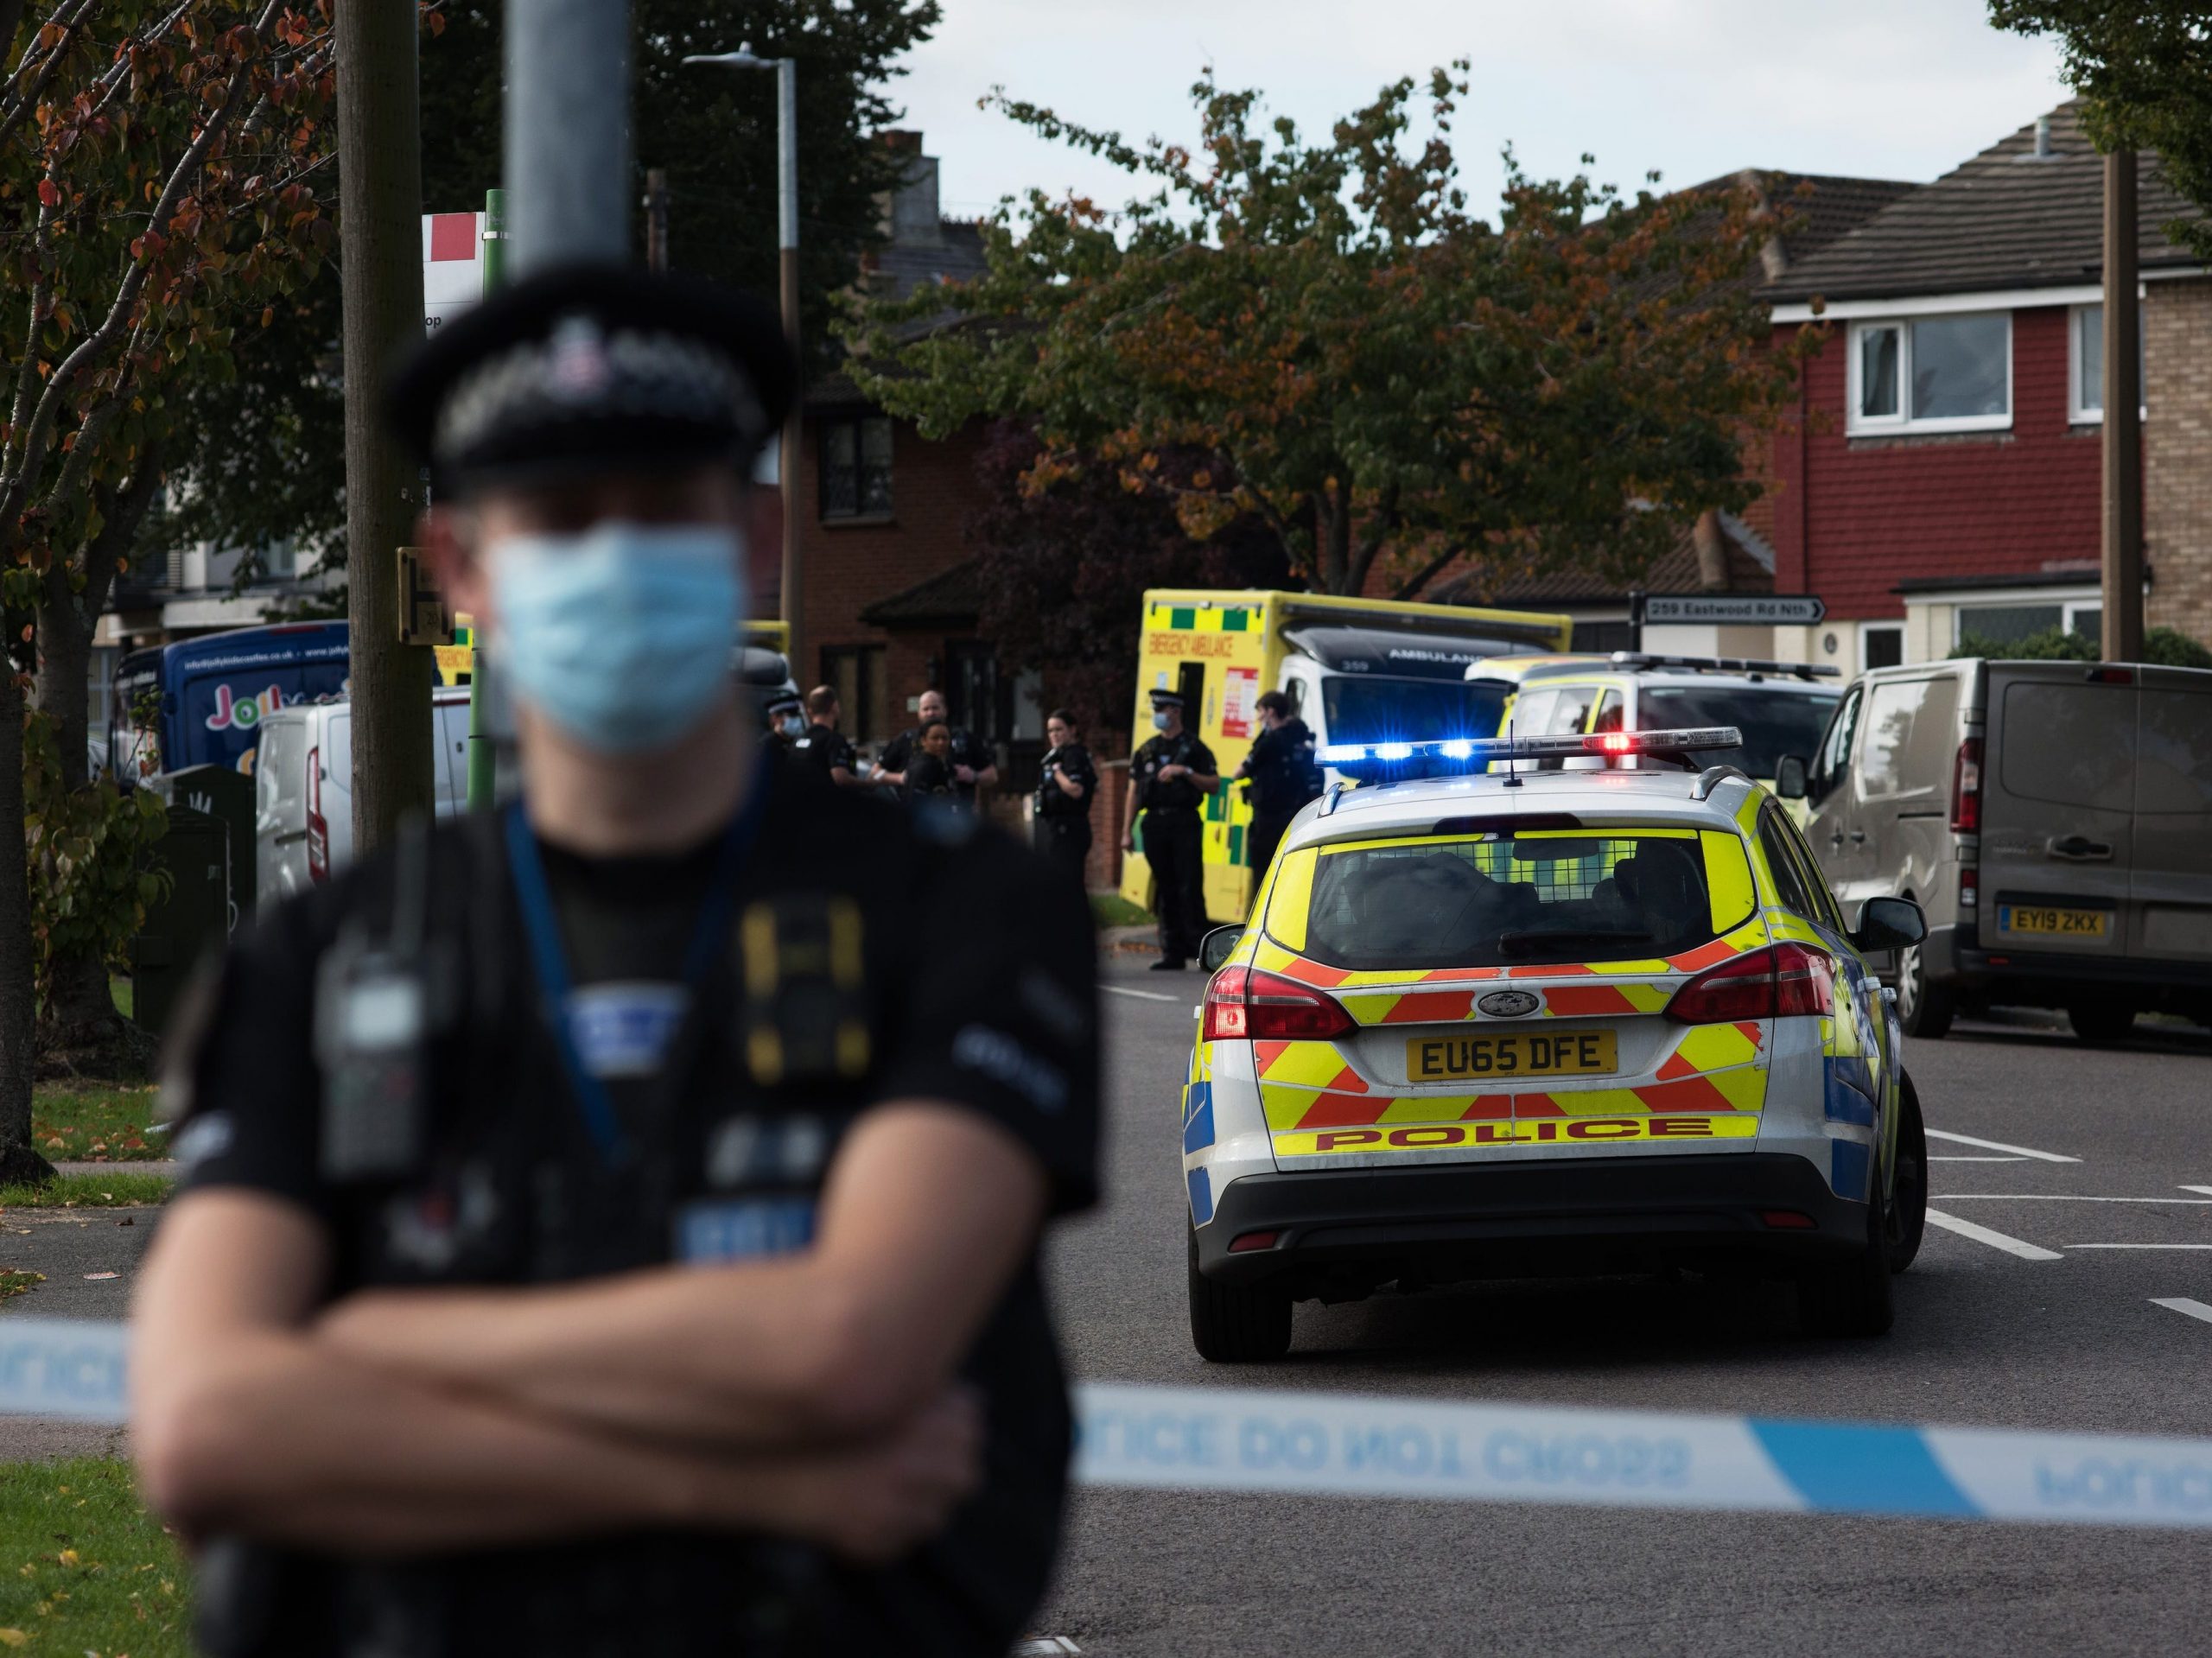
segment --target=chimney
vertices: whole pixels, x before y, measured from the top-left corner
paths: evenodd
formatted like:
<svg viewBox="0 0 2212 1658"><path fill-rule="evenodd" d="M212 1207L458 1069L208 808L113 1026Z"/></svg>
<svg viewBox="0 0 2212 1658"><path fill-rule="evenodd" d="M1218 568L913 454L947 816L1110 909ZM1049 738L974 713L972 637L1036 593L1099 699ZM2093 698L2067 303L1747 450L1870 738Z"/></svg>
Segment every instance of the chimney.
<svg viewBox="0 0 2212 1658"><path fill-rule="evenodd" d="M1730 583L1725 537L1717 510L1707 508L1696 519L1693 532L1700 589L1709 592L1727 590Z"/></svg>
<svg viewBox="0 0 2212 1658"><path fill-rule="evenodd" d="M881 141L895 154L905 157L899 186L880 201L883 231L893 245L903 247L937 247L944 244L939 203L938 161L922 153L922 135L913 131L893 130L882 133Z"/></svg>
<svg viewBox="0 0 2212 1658"><path fill-rule="evenodd" d="M2047 114L2037 118L2035 123L2035 155L2037 159L2047 160L2053 156L2050 118Z"/></svg>

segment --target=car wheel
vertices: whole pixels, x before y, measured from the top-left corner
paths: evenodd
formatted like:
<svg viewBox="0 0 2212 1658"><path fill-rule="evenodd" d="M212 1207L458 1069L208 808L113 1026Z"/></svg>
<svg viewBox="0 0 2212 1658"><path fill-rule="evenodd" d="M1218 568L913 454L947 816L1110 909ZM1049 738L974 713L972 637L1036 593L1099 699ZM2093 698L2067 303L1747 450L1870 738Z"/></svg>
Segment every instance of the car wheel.
<svg viewBox="0 0 2212 1658"><path fill-rule="evenodd" d="M1927 1153L1922 1111L1913 1081L1908 1073L1900 1079L1900 1110L1891 1197L1885 1209L1885 1247L1889 1269L1893 1274L1906 1270L1916 1256L1924 1234L1928 1193Z"/></svg>
<svg viewBox="0 0 2212 1658"><path fill-rule="evenodd" d="M2069 1007L2068 1018L2078 1039L2089 1043L2112 1043L2122 1040L2132 1032L2137 1010L2124 1004L2088 1003Z"/></svg>
<svg viewBox="0 0 2212 1658"><path fill-rule="evenodd" d="M1887 1246L1887 1209L1877 1180L1867 1206L1867 1233L1864 1246L1847 1261L1809 1269L1798 1276L1800 1324L1808 1336L1870 1337L1886 1334L1894 1320L1892 1276Z"/></svg>
<svg viewBox="0 0 2212 1658"><path fill-rule="evenodd" d="M1288 1352L1292 1335L1292 1300L1287 1294L1265 1286L1248 1286L1223 1284L1205 1278L1200 1272L1194 1229L1186 1228L1190 1328L1194 1346L1200 1357L1217 1363L1251 1363L1280 1359Z"/></svg>
<svg viewBox="0 0 2212 1658"><path fill-rule="evenodd" d="M1924 951L1919 946L1910 946L1901 951L1897 989L1897 1009L1902 1027L1908 1036L1916 1039L1933 1039L1943 1037L1950 1027L1956 1011L1956 992L1949 986L1930 982L1927 976Z"/></svg>

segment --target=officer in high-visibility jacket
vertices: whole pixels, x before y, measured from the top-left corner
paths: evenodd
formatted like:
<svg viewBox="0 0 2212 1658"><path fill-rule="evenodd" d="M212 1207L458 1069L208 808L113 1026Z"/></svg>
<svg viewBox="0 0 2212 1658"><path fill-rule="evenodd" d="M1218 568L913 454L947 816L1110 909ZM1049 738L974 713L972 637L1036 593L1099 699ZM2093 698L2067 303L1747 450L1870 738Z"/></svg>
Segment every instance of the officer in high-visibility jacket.
<svg viewBox="0 0 2212 1658"><path fill-rule="evenodd" d="M1035 1260L1044 1223L1094 1197L1096 1075L1091 930L1080 895L1033 856L969 819L925 825L766 756L728 668L753 554L779 545L774 494L750 485L754 453L783 421L797 379L772 310L693 280L586 265L518 282L434 337L396 387L396 422L432 464L438 502L422 530L446 591L495 638L517 708L523 794L509 809L413 833L270 915L231 951L173 1041L168 1098L187 1172L149 1258L136 1311L135 1450L149 1500L199 1545L202 1642L216 1653L300 1655L935 1654L1001 1658L1020 1632L1051 1570L1070 1445L1070 1412Z"/></svg>

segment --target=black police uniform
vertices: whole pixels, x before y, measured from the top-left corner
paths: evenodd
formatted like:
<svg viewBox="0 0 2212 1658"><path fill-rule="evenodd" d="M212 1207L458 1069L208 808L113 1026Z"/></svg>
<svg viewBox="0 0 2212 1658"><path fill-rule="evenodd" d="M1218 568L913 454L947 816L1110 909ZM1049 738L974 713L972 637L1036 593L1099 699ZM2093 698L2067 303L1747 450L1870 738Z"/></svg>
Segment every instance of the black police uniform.
<svg viewBox="0 0 2212 1658"><path fill-rule="evenodd" d="M972 822L913 821L786 767L762 766L758 803L704 846L677 857L587 859L537 842L518 812L465 820L423 838L416 878L380 856L271 914L226 963L191 1066L190 1190L243 1186L297 1204L331 1242L333 1300L361 1287L557 1283L687 1260L729 1261L804 1247L824 1172L852 1125L887 1101L950 1101L1013 1134L1048 1171L1055 1213L1086 1206L1096 1194L1096 1063L1090 926L1079 897L1043 864ZM896 1567L863 1571L790 1544L723 1534L642 1534L392 1562L251 1553L245 1620L269 1625L256 1653L460 1655L1004 1654L1043 1591L1056 1546L1071 1429L1065 1388L1033 1258L1004 1295L962 1369L986 1401L986 1484L942 1533ZM360 1122L342 1121L347 1058L317 1048L319 984L341 985L363 929L376 951L409 934L447 1017L422 1056L417 1131L364 1162ZM546 1013L546 937L566 968L569 1067Z"/></svg>
<svg viewBox="0 0 2212 1658"><path fill-rule="evenodd" d="M1045 756L1035 797L1033 826L1033 843L1081 882L1093 840L1090 813L1098 785L1096 772L1084 746L1071 742L1055 747ZM1064 776L1079 785L1080 793L1071 797L1058 786L1055 778Z"/></svg>
<svg viewBox="0 0 2212 1658"><path fill-rule="evenodd" d="M1217 763L1206 746L1186 729L1173 736L1158 735L1143 744L1131 759L1132 782L1142 810L1141 845L1154 877L1162 962L1180 962L1194 958L1207 923L1203 886L1201 808L1205 797L1188 775L1161 781L1157 772L1168 765L1183 765L1199 774L1215 775Z"/></svg>
<svg viewBox="0 0 2212 1658"><path fill-rule="evenodd" d="M908 773L915 759L925 752L919 746L924 727L916 727L899 733L887 744L878 761L883 771L902 776ZM964 765L979 773L995 763L993 753L966 728L948 727L950 741L950 765ZM976 791L975 784L960 782L955 772L950 783L954 796L972 805Z"/></svg>
<svg viewBox="0 0 2212 1658"><path fill-rule="evenodd" d="M1247 861L1256 882L1264 879L1281 837L1296 812L1321 792L1320 774L1315 759L1313 734L1301 720L1293 717L1279 727L1263 729L1253 743L1246 762L1253 813L1246 843Z"/></svg>
<svg viewBox="0 0 2212 1658"><path fill-rule="evenodd" d="M816 768L823 778L831 780L834 769L842 767L850 774L857 774L857 759L854 745L833 727L810 723L806 732L790 742L793 757Z"/></svg>

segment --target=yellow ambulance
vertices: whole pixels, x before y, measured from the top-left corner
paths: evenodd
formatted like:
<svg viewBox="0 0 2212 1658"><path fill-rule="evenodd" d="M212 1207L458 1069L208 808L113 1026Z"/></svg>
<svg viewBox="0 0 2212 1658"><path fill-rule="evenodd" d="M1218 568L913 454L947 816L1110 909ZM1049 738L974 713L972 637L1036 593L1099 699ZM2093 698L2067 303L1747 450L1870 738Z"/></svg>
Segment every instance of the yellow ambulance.
<svg viewBox="0 0 2212 1658"><path fill-rule="evenodd" d="M1131 752L1152 736L1150 693L1159 689L1181 695L1187 727L1211 750L1225 780L1241 763L1261 727L1256 701L1265 690L1281 689L1320 744L1491 737L1503 697L1465 676L1470 664L1487 658L1565 651L1572 638L1572 618L1563 615L1264 590L1154 590L1146 593ZM1220 921L1243 917L1253 878L1244 848L1251 811L1242 788L1228 781L1205 802L1203 851L1207 915ZM1154 881L1141 848L1123 861L1122 897L1149 909Z"/></svg>

